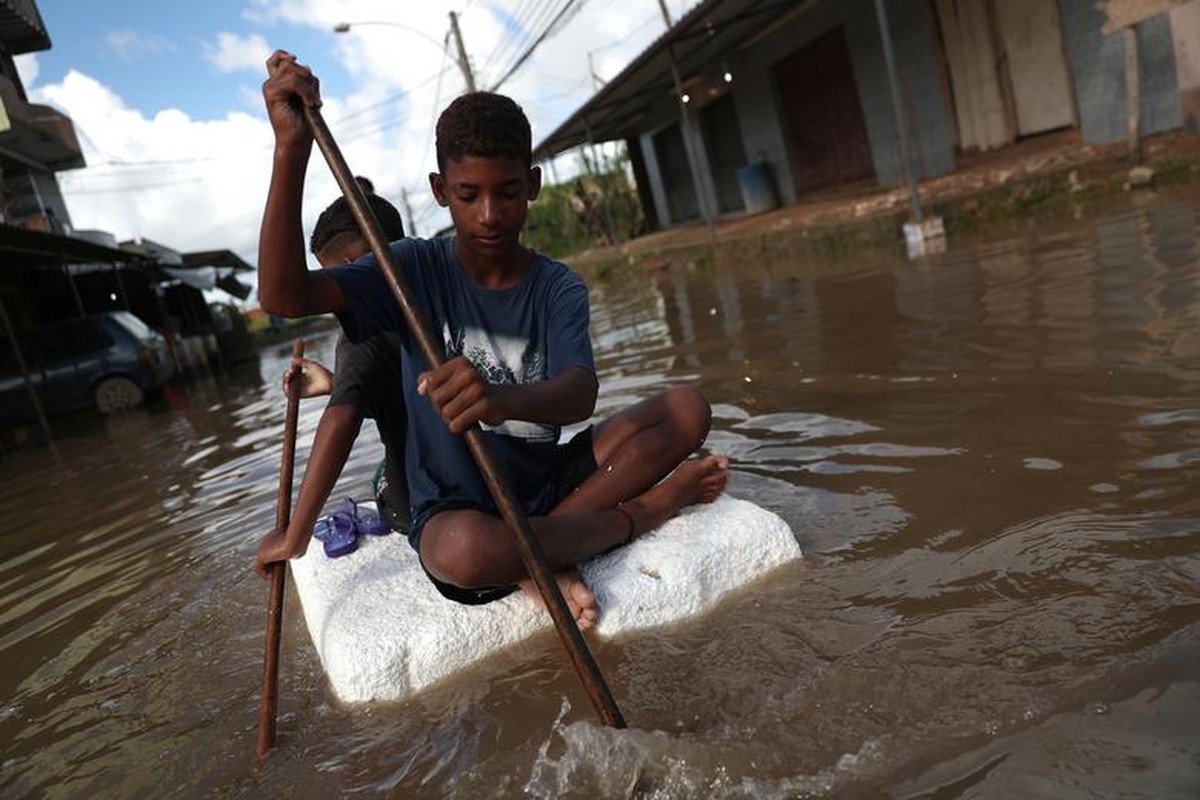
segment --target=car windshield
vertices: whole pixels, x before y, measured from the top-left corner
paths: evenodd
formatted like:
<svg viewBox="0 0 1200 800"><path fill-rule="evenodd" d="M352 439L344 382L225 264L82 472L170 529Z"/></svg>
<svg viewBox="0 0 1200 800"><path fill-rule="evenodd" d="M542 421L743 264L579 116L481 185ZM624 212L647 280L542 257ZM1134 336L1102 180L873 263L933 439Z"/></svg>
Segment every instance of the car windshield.
<svg viewBox="0 0 1200 800"><path fill-rule="evenodd" d="M154 333L142 320L130 312L122 310L111 312L113 316L126 326L130 330L140 338L145 338L152 337Z"/></svg>

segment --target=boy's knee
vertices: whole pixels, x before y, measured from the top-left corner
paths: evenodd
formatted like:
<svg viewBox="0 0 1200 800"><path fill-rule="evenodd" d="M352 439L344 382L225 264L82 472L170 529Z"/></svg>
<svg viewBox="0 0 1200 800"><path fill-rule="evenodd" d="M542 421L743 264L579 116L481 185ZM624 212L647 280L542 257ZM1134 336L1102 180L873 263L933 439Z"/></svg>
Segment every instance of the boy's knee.
<svg viewBox="0 0 1200 800"><path fill-rule="evenodd" d="M680 428L680 434L683 439L692 443L694 447L699 447L707 437L711 424L711 407L704 395L698 389L688 386L680 386L667 390L667 400L673 416Z"/></svg>
<svg viewBox="0 0 1200 800"><path fill-rule="evenodd" d="M466 589L486 587L493 584L486 573L486 567L489 561L480 533L473 525L441 528L426 532L422 535L420 555L425 568L442 582Z"/></svg>

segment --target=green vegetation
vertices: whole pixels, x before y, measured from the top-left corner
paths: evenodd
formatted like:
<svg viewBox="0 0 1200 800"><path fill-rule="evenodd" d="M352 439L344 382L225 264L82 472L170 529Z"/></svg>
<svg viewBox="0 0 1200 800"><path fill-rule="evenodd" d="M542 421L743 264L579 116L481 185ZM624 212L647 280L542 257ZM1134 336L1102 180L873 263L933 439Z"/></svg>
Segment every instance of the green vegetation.
<svg viewBox="0 0 1200 800"><path fill-rule="evenodd" d="M1185 184L1193 180L1200 166L1192 159L1180 157L1172 157L1164 160L1154 165L1157 184L1161 186L1173 186Z"/></svg>
<svg viewBox="0 0 1200 800"><path fill-rule="evenodd" d="M628 157L623 155L613 162L605 162L599 175L586 171L573 181L543 187L538 200L530 207L526 224L525 243L548 256L561 258L593 248L621 243L641 233L643 218L636 191L627 174Z"/></svg>

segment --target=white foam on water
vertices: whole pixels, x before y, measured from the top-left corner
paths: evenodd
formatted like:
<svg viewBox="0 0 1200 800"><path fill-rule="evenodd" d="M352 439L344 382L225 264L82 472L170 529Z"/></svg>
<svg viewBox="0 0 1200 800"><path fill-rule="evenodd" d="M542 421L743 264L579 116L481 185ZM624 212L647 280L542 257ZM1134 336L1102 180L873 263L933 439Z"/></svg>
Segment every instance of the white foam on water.
<svg viewBox="0 0 1200 800"><path fill-rule="evenodd" d="M401 534L378 537L360 536L358 551L337 559L326 558L321 543L313 540L305 556L292 562L292 571L311 637L337 698L345 703L401 699L553 625L547 613L521 592L484 606L464 606L443 598L425 575L415 553ZM776 515L749 502L724 495L712 504L689 507L652 533L638 538L631 544L581 566L582 575L595 594L602 612L594 633L605 640L691 618L712 608L724 595L802 554L789 526Z"/></svg>

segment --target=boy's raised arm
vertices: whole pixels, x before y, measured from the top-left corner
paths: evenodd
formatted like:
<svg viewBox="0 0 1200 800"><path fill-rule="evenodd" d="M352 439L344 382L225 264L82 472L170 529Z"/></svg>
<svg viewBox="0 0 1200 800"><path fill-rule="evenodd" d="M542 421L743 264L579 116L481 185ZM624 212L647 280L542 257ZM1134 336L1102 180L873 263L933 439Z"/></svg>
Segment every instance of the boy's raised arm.
<svg viewBox="0 0 1200 800"><path fill-rule="evenodd" d="M277 50L267 59L268 77L263 86L263 95L275 138L272 175L260 232L259 251L259 298L264 311L287 317L297 317L344 310L345 298L337 284L324 272L308 272L301 219L304 180L312 147L312 137L301 112L303 104L320 105L319 82L308 68L297 63L294 55Z"/></svg>

